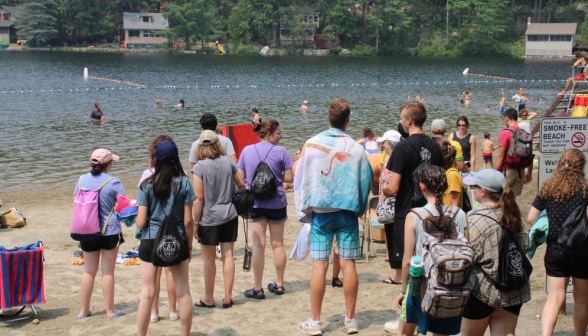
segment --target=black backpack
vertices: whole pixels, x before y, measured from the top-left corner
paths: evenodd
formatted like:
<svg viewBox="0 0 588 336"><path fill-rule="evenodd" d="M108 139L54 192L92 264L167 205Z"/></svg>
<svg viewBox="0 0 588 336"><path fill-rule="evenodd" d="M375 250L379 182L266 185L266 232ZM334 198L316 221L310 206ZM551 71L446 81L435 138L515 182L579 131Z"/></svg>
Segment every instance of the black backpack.
<svg viewBox="0 0 588 336"><path fill-rule="evenodd" d="M160 226L154 241L151 258L153 266L160 267L168 267L178 265L183 261L181 257L182 256L189 252L186 240L181 238L181 235L170 213L169 215L165 213L165 210L162 206L165 216ZM174 197L174 203L171 208L172 214L177 201L177 196L181 187L181 178ZM183 214L183 207L182 205L181 210ZM181 218L184 219L182 214Z"/></svg>
<svg viewBox="0 0 588 336"><path fill-rule="evenodd" d="M421 157L421 161L412 174L412 178L413 190L411 197L412 205L411 207L421 207L425 205L427 201L423 193L420 188L421 176L421 172L432 165L431 158L428 160L423 160L420 151L411 143L407 141L407 142L416 152L419 157ZM429 147L429 151L432 158L432 152L433 140L429 140L432 142Z"/></svg>
<svg viewBox="0 0 588 336"><path fill-rule="evenodd" d="M273 197L275 193L277 188L277 184L275 176L273 172L269 166L264 162L274 146L271 147L266 156L262 161L260 157L254 144L254 147L261 161L257 166L253 175L252 181L250 185L250 190L252 190L256 199L267 199Z"/></svg>
<svg viewBox="0 0 588 336"><path fill-rule="evenodd" d="M564 250L568 253L584 257L588 256L588 219L586 215L586 206L582 202L568 217L562 225L558 235L557 243L561 245Z"/></svg>
<svg viewBox="0 0 588 336"><path fill-rule="evenodd" d="M492 217L480 214L477 214L491 219L500 225L502 229L502 237L499 246L499 264L498 281L495 286L501 291L508 292L521 289L525 284L529 283L531 274L533 270L531 263L511 232Z"/></svg>

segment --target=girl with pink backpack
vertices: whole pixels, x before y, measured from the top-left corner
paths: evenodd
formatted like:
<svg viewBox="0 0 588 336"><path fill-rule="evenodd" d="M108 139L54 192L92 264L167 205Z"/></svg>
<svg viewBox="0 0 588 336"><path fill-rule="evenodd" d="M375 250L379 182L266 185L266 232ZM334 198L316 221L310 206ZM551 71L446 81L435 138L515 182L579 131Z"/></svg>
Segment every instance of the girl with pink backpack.
<svg viewBox="0 0 588 336"><path fill-rule="evenodd" d="M101 266L102 276L102 288L106 309L107 320L126 315L123 311L114 309L114 271L119 247L124 241L120 224L113 212L117 197L126 193L120 180L108 174L112 168L113 162L119 160L118 156L112 154L109 150L101 148L93 152L91 158L91 172L80 177L74 191L75 198L74 205L74 214L71 227L72 238L79 241L80 248L83 252L84 262L84 271L81 282L81 302L82 308L78 316L80 320L91 316L90 301L96 276L99 266Z"/></svg>

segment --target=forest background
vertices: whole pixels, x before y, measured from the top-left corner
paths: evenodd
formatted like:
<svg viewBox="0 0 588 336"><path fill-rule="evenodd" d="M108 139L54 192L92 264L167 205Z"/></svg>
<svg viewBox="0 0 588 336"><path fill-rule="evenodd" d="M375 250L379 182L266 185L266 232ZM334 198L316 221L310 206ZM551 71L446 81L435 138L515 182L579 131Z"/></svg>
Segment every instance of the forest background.
<svg viewBox="0 0 588 336"><path fill-rule="evenodd" d="M71 46L100 42L105 39L110 43L119 33L124 12L161 12L169 19L170 29L164 34L172 40L191 41L184 47L218 41L230 44L232 53L258 53L261 47L280 48L285 44L280 38L280 28L288 24L292 34L307 34L307 28L295 18L302 12L318 15L319 25L318 33L338 41L339 46L330 49L330 54L338 54L341 49L348 49L350 55L434 56L524 57L525 33L528 17L534 23L555 23L578 22L576 41L588 47L588 4L571 0L200 0L157 1L153 0L0 0L0 4L44 9L43 15L47 17L47 43L62 46L64 42ZM29 10L19 13L20 27L40 15Z"/></svg>

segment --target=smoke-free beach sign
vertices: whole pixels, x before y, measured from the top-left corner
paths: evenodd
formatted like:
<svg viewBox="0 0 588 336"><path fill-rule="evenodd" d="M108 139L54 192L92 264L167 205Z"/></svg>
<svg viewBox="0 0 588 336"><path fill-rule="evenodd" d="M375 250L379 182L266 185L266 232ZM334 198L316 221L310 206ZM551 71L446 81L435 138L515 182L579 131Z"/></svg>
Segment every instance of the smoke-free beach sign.
<svg viewBox="0 0 588 336"><path fill-rule="evenodd" d="M546 118L541 121L539 151L542 153L560 153L571 148L575 148L584 152L588 151L588 118Z"/></svg>

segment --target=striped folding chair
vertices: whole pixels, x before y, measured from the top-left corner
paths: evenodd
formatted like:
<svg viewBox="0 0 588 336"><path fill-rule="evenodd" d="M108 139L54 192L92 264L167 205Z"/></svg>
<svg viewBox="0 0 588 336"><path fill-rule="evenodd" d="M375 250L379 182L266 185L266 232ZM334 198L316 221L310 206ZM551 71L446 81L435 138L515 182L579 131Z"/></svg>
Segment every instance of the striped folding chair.
<svg viewBox="0 0 588 336"><path fill-rule="evenodd" d="M36 315L35 304L42 304L46 302L44 286L43 267L44 259L42 241L36 243L12 249L7 249L0 245L0 311L4 311L13 308L23 306L18 312L10 316L0 315L0 317L14 317L21 313L28 305ZM6 321L0 321L4 323L11 322L28 318L29 317L23 317Z"/></svg>

